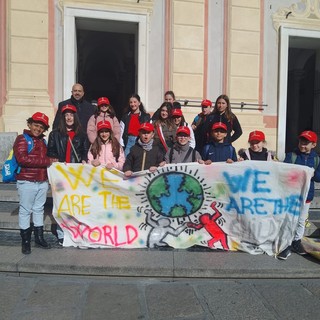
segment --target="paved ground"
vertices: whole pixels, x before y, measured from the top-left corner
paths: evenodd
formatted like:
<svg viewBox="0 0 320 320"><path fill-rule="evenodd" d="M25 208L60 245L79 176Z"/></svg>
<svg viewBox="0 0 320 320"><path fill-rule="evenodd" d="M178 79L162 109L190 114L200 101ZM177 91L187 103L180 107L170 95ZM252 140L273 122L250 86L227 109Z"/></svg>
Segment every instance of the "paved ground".
<svg viewBox="0 0 320 320"><path fill-rule="evenodd" d="M0 319L23 319L59 320L64 319L105 319L109 320L136 319L174 320L231 319L318 319L320 312L320 261L308 256L304 257L294 254L285 262L266 255L251 255L240 252L225 252L196 247L185 250L161 249L96 249L62 248L56 244L56 239L49 231L44 235L53 248L49 250L35 248L32 240L32 254L26 255L21 254L21 241L17 226L17 202L0 202ZM51 206L49 199L46 209L46 229L50 231L51 223L50 215ZM315 220L319 220L320 212L318 209L311 217Z"/></svg>
<svg viewBox="0 0 320 320"><path fill-rule="evenodd" d="M256 280L214 280L188 279L176 280L168 279L92 278L40 276L22 277L0 274L0 297L1 319L10 319L29 320L33 319L50 320L73 320L91 319L125 320L134 319L167 320L174 319L185 320L219 319L223 320L234 319L288 319L292 320L319 319L320 309L320 280Z"/></svg>

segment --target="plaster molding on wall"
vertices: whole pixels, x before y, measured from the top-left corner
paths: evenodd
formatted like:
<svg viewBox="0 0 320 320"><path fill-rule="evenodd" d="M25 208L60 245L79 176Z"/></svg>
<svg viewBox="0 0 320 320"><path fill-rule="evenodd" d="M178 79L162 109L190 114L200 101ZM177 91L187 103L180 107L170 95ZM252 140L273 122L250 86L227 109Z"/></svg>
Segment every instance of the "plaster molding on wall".
<svg viewBox="0 0 320 320"><path fill-rule="evenodd" d="M132 14L133 11L137 13L137 14L141 13L145 14L146 10L150 14L152 13L154 4L154 0L139 0L141 1L133 0L78 0L74 1L70 0L58 0L58 5L62 11L64 7L75 8L93 8L96 10L100 10L98 9L105 10L107 6L112 12L114 10L118 12L119 10L123 9L124 12L129 10Z"/></svg>
<svg viewBox="0 0 320 320"><path fill-rule="evenodd" d="M287 26L300 28L302 26L314 29L318 29L320 26L320 0L302 0L299 2L294 4L287 8L281 8L272 16L274 29L278 31L280 26Z"/></svg>

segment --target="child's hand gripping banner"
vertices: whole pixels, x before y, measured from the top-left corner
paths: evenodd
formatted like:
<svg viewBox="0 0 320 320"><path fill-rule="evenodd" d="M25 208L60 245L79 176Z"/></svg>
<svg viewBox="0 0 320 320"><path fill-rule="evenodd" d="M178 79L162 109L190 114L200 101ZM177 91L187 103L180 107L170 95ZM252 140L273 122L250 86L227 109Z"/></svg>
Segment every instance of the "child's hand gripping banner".
<svg viewBox="0 0 320 320"><path fill-rule="evenodd" d="M64 246L139 248L154 248L168 245L175 248L186 248L196 245L225 250L242 250L253 254L264 253L271 255L280 252L291 243L300 213L304 207L313 169L303 166L276 162L245 161L231 164L219 163L204 165L193 163L174 165L166 165L154 173L144 171L125 181L119 172L89 165L55 163L48 170L53 196L53 215L64 232Z"/></svg>

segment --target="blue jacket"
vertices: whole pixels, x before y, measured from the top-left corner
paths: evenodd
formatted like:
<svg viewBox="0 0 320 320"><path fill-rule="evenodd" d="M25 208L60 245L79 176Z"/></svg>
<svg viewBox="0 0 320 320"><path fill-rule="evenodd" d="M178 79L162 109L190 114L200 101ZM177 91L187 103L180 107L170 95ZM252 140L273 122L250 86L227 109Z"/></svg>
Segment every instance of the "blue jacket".
<svg viewBox="0 0 320 320"><path fill-rule="evenodd" d="M213 162L224 162L228 159L232 159L233 161L237 161L237 157L235 149L231 144L226 142L224 143L211 142L211 143L205 145L203 149L202 158L204 160L210 160Z"/></svg>
<svg viewBox="0 0 320 320"><path fill-rule="evenodd" d="M298 149L293 152L297 155L296 159L294 163L294 164L307 166L314 169L315 165L316 157L318 157L317 153L313 150L308 154L304 153L303 153ZM313 200L314 196L314 181L316 182L320 182L320 165L318 165L310 182L310 186L309 191L307 196L307 200L308 202ZM284 160L285 163L293 163L292 160L292 152L286 154L286 156Z"/></svg>

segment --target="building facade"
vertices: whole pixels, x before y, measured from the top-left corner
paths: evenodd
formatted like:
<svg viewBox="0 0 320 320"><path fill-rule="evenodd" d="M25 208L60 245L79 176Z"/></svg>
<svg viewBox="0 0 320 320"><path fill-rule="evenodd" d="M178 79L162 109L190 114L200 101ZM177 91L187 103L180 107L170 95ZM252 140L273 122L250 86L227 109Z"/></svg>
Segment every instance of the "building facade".
<svg viewBox="0 0 320 320"><path fill-rule="evenodd" d="M319 111L320 81L319 77L320 61L320 0L314 0L92 0L0 0L0 130L5 132L16 131L20 133L25 126L25 121L33 112L41 111L49 115L52 122L58 102L70 97L72 84L78 82L84 85L87 100L94 100L101 96L108 96L119 117L127 105L129 95L135 91L139 94L148 112L153 112L161 105L165 90L174 90L177 99L187 103L182 109L189 122L200 110L198 102L205 98L215 101L216 97L225 92L230 98L232 107L244 130L244 134L235 144L236 148L247 147L248 132L257 129L265 131L269 150L276 150L281 160L285 151L296 145L296 135L302 130L311 129L320 134Z"/></svg>

